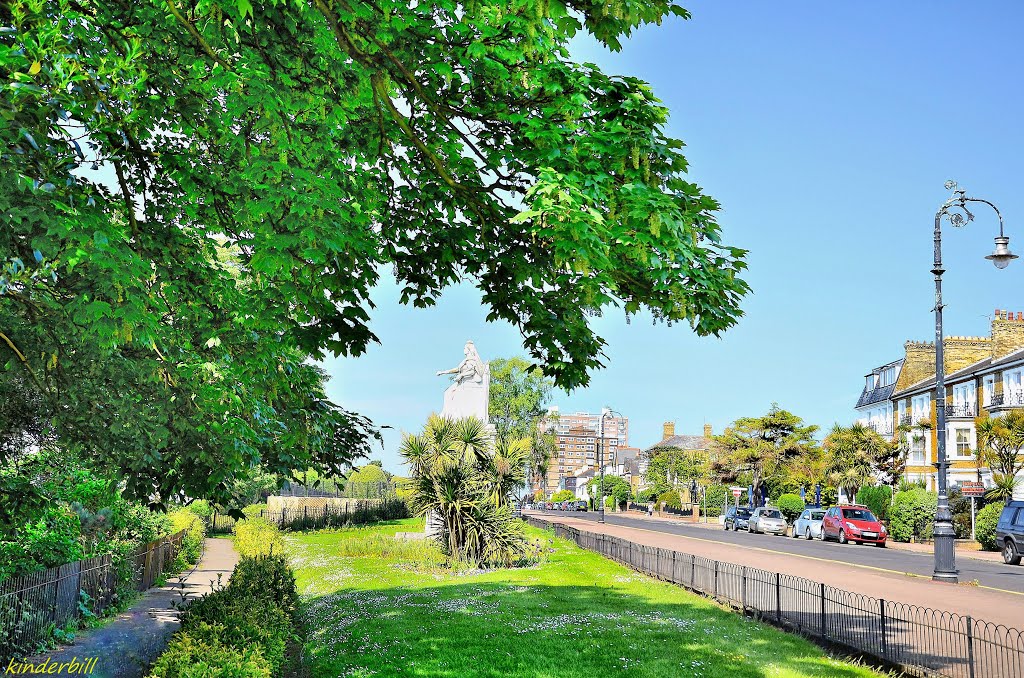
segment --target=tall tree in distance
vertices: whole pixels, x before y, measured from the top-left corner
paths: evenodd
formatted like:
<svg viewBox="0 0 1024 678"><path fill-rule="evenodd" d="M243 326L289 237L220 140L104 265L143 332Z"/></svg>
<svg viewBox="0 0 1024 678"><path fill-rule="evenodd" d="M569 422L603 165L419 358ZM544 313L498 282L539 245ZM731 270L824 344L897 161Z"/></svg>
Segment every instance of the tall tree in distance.
<svg viewBox="0 0 1024 678"><path fill-rule="evenodd" d="M823 445L826 455L828 477L835 486L843 490L847 501L853 502L859 489L875 480L878 472L893 456L894 445L872 429L856 422L847 428L836 424L825 439Z"/></svg>
<svg viewBox="0 0 1024 678"><path fill-rule="evenodd" d="M714 437L712 443L713 457L712 470L723 482L735 482L741 474L749 474L755 498L760 496L762 487L767 480L781 478L786 471L788 462L805 454L817 446L814 436L818 429L816 425L805 425L801 418L773 404L766 415L758 417L746 417L737 419L725 433Z"/></svg>

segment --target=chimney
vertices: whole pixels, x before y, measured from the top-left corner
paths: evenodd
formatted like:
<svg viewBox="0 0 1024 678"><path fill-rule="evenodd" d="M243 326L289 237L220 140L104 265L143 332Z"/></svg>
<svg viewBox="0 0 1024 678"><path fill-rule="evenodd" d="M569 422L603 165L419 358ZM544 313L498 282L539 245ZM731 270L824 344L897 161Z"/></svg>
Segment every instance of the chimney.
<svg viewBox="0 0 1024 678"><path fill-rule="evenodd" d="M933 375L935 371L935 347L934 342L924 342L906 341L905 346L905 360L895 387L897 391L902 390Z"/></svg>
<svg viewBox="0 0 1024 678"><path fill-rule="evenodd" d="M706 423L704 426L704 438L708 439L712 439L713 432L712 425Z"/></svg>
<svg viewBox="0 0 1024 678"><path fill-rule="evenodd" d="M671 437L675 435L675 424L673 421L663 422L663 440Z"/></svg>
<svg viewBox="0 0 1024 678"><path fill-rule="evenodd" d="M992 340L987 337L975 337L953 336L945 338L943 342L944 352L944 367L947 374L954 372L991 356L992 352Z"/></svg>
<svg viewBox="0 0 1024 678"><path fill-rule="evenodd" d="M991 325L991 339L992 349L991 354L993 359L999 359L1011 353L1024 347L1024 314L1017 312L1016 316L1011 311L1002 311L997 309Z"/></svg>

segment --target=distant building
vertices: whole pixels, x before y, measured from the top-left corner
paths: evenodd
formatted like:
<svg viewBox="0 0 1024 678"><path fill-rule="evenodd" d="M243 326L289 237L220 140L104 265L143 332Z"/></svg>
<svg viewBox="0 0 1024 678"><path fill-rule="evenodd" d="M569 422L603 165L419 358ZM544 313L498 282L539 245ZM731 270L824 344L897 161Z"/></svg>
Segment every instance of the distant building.
<svg viewBox="0 0 1024 678"><path fill-rule="evenodd" d="M947 426L946 451L950 463L949 482L953 487L964 481L983 481L987 486L991 484L991 470L979 466L975 453L977 441L974 419L983 412L998 416L1010 409L1024 408L1024 314L997 310L991 323L991 334L987 337L946 336L943 345L946 394L940 406L945 408ZM936 351L934 342L907 341L904 358L875 369L868 374L856 407L859 422L888 437L898 436L899 426L909 427L905 477L912 481L923 480L931 490L937 487L935 464L937 444L935 389L935 363ZM1017 498L1024 498L1024 476L1017 484Z"/></svg>
<svg viewBox="0 0 1024 678"><path fill-rule="evenodd" d="M620 449L636 449L627 447L628 439L628 417L609 417L604 420L604 442L599 446L599 432L601 425L601 415L580 412L569 414L561 414L556 406L549 409L549 417L539 424L545 430L552 430L555 436L556 450L550 461L542 491L549 494L561 489L566 489L564 479L574 475L582 469L598 469L602 456L608 473L608 466L616 467L619 463L618 454Z"/></svg>
<svg viewBox="0 0 1024 678"><path fill-rule="evenodd" d="M663 424L663 433L662 440L644 450L639 454L637 466L637 473L640 478L638 487L643 487L646 483L646 476L650 461L659 451L674 450L688 451L705 456L709 456L713 433L711 424L705 424L703 435L675 435L675 422L670 421Z"/></svg>

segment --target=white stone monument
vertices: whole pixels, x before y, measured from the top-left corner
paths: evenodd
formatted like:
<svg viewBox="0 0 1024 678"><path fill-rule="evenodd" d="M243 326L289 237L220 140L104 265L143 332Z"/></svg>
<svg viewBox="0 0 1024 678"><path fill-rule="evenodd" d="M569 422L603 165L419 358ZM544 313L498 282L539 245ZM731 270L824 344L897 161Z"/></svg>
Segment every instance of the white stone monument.
<svg viewBox="0 0 1024 678"><path fill-rule="evenodd" d="M488 413L490 373L488 364L482 361L471 339L464 347L464 358L458 367L437 372L437 376L452 374L452 383L445 391L441 416L454 419L473 416L488 424Z"/></svg>

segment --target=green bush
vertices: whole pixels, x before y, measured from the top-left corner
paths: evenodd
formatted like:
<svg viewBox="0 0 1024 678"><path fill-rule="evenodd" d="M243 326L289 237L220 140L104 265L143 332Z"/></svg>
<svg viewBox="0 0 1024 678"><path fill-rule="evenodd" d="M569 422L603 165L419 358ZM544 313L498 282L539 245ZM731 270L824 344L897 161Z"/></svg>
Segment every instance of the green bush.
<svg viewBox="0 0 1024 678"><path fill-rule="evenodd" d="M975 529L976 539L983 549L988 550L999 550L1000 546L996 540L996 527L1001 513L1004 506L1002 503L996 502L987 505L976 514L975 525Z"/></svg>
<svg viewBox="0 0 1024 678"><path fill-rule="evenodd" d="M792 524L796 519L802 513L806 506L803 500L798 495L786 493L780 496L776 502L776 505L782 513L788 523Z"/></svg>
<svg viewBox="0 0 1024 678"><path fill-rule="evenodd" d="M282 554L284 550L284 542L279 527L259 517L251 517L237 522L234 529L234 545L240 555L252 557L263 555Z"/></svg>
<svg viewBox="0 0 1024 678"><path fill-rule="evenodd" d="M258 647L254 647L236 649L206 638L202 639L196 638L188 633L178 633L172 640L163 654L157 659L148 678L271 678L272 668Z"/></svg>
<svg viewBox="0 0 1024 678"><path fill-rule="evenodd" d="M660 509L663 504L672 508L681 509L682 505L681 497L677 491L673 490L669 490L658 496L656 502L658 508Z"/></svg>
<svg viewBox="0 0 1024 678"><path fill-rule="evenodd" d="M289 646L298 641L298 598L294 576L283 555L254 558L243 556L232 575L229 584L191 603L184 609L180 630L155 665L149 678L266 678L283 675Z"/></svg>
<svg viewBox="0 0 1024 678"><path fill-rule="evenodd" d="M209 523L215 510L213 506L206 500L195 500L183 508L188 511L201 518L204 522Z"/></svg>
<svg viewBox="0 0 1024 678"><path fill-rule="evenodd" d="M171 535L185 530L181 546L172 569L179 572L189 565L195 564L200 558L205 537L206 524L198 515L186 509L182 509L168 514L168 519L170 524L169 531Z"/></svg>
<svg viewBox="0 0 1024 678"><path fill-rule="evenodd" d="M929 492L918 486L904 491L897 492L889 510L889 531L894 540L904 542L910 541L911 537L918 539L930 539L932 532L932 528L936 512L937 495L933 492Z"/></svg>
<svg viewBox="0 0 1024 678"><path fill-rule="evenodd" d="M576 498L575 493L571 491L566 489L567 490L560 490L556 492L552 495L551 501L555 502L559 502L567 500L572 500Z"/></svg>
<svg viewBox="0 0 1024 678"><path fill-rule="evenodd" d="M886 522L889 518L889 512L893 497L891 487L882 485L884 486L866 486L859 489L856 495L855 501L859 504L867 506L878 519Z"/></svg>
<svg viewBox="0 0 1024 678"><path fill-rule="evenodd" d="M646 504L657 499L657 490L654 488L637 489L636 495L637 503Z"/></svg>
<svg viewBox="0 0 1024 678"><path fill-rule="evenodd" d="M723 507L731 503L732 497L731 492L726 485L716 483L707 486L705 490L705 499L708 515L719 515ZM719 512L712 514L712 508L716 508Z"/></svg>

